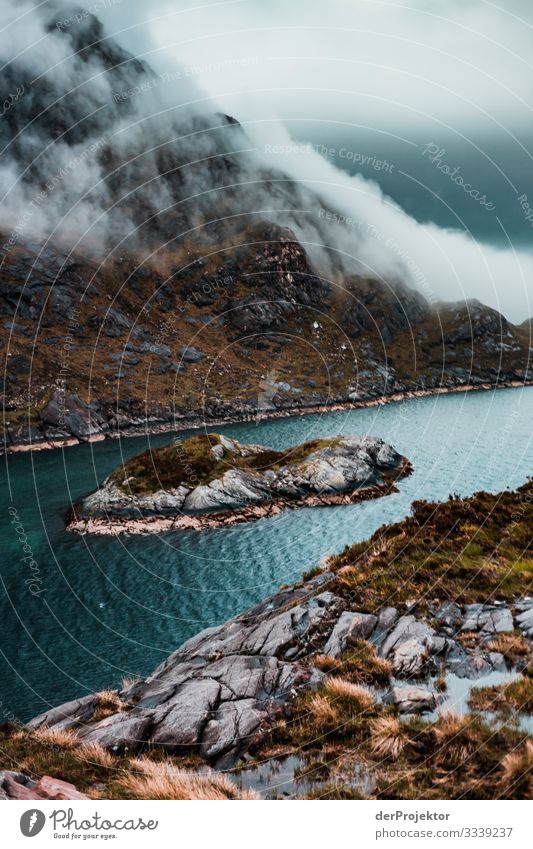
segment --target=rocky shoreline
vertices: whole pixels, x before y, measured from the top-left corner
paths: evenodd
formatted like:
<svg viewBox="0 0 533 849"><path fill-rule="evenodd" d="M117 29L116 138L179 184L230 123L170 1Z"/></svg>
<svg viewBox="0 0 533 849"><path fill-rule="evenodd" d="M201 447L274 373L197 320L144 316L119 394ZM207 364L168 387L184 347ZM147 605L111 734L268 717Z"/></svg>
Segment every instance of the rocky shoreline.
<svg viewBox="0 0 533 849"><path fill-rule="evenodd" d="M0 798L170 798L202 798L216 786L220 798L254 798L254 777L266 765L292 764L291 795L324 798L533 798L533 598L529 595L533 566L529 550L533 520L533 491L531 481L514 492L479 493L467 499L452 498L441 503L414 502L411 517L380 529L370 538L324 560L298 583L287 587L225 623L204 630L184 643L148 676L50 708L23 727L3 726L0 730Z"/></svg>
<svg viewBox="0 0 533 849"><path fill-rule="evenodd" d="M0 455L46 450L63 449L83 444L91 444L110 439L132 438L165 433L176 433L257 421L263 421L375 407L412 399L465 392L486 391L533 386L533 379L490 381L484 381L423 389L416 389L390 393L351 401L334 400L330 403L324 402L313 405L296 405L270 410L251 412L236 411L224 416L203 416L177 417L170 413L167 420L155 415L144 418L122 418L116 429L96 430L91 432L93 424L91 411L88 405L81 406L86 418L83 435L56 436L48 429L44 431L26 428L24 437L17 443L11 434L9 445L5 434L3 444L0 448Z"/></svg>
<svg viewBox="0 0 533 849"><path fill-rule="evenodd" d="M314 664L342 660L343 653L366 641L390 670L390 685L374 689L377 701L395 707L400 714L436 712L446 699L435 687L435 676L452 674L473 686L495 672L506 673L512 668L501 651L493 650L491 643L500 635L519 630L529 644L529 656L521 659L522 668L532 659L533 599L525 598L508 605L503 602L463 605L453 602L438 603L424 616L412 608L382 607L370 613L357 609L335 591L336 574L326 570L300 585L291 586L220 626L206 629L180 647L144 680L114 692L116 710L98 721L99 694L90 694L41 714L28 724L28 728L70 730L85 743L95 743L114 752L135 752L149 745L178 753L194 748L205 760L220 769L234 765L238 758L257 747L287 703L306 690L315 690L326 682L328 675ZM464 632L476 637L466 647L460 637Z"/></svg>

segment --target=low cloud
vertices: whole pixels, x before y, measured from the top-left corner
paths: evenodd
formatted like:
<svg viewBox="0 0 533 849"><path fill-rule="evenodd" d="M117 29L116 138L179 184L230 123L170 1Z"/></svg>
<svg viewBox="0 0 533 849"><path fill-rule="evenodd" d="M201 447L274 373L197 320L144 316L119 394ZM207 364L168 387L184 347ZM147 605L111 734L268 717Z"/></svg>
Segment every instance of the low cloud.
<svg viewBox="0 0 533 849"><path fill-rule="evenodd" d="M186 232L207 247L215 231L208 221L221 217L238 227L257 218L292 227L320 271L328 276L356 273L412 283L433 300L456 300L475 297L519 321L533 313L528 294L533 273L533 258L527 254L478 244L466 234L415 221L382 191L376 181L384 161L358 151L354 134L353 165L367 165L373 158L375 179L346 175L317 147L298 145L275 110L283 114L283 100L269 91L267 109L262 94L265 44L271 50L274 27L255 3L220 2L202 14L203 31L180 5L101 2L101 12L118 40L149 58L154 69L141 65L100 30L96 18L58 0L35 7L30 3L5 3L0 24L9 35L2 40L6 113L5 149L0 170L0 225L7 248L31 236L78 241L115 250L133 233L136 244L161 244ZM294 24L299 4L279 15L284 23L276 43L285 50L289 34L298 49L314 49L318 65L318 38L323 36L323 56L350 31L347 24L338 36L337 22L345 3L334 0L327 30L314 30L314 9L306 16L303 30ZM230 104L223 92L227 75L246 82L250 96L240 97L242 126L233 124L215 110ZM315 114L328 114L327 99L314 77L309 79ZM212 33L225 22L236 41L232 55L219 49L226 39ZM403 30L398 22L411 15L400 3L388 23L401 43ZM368 15L376 16L376 3L360 4L360 29L372 25ZM255 33L237 31L243 14L255 16ZM296 90L285 57L286 90ZM368 87L375 102L377 96L366 76L360 88ZM149 10L150 21L143 29L136 25ZM380 117L388 118L388 106L380 102ZM466 5L457 12L463 27ZM269 89L275 89L276 76L268 78ZM161 31L168 33L167 43L161 43ZM395 53L387 61L400 61Z"/></svg>

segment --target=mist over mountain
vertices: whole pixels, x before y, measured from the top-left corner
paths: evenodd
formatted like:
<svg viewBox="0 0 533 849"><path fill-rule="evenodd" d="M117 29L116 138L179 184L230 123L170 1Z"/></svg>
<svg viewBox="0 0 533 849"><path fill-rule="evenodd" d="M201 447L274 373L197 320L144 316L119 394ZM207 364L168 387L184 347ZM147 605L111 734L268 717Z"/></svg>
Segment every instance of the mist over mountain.
<svg viewBox="0 0 533 849"><path fill-rule="evenodd" d="M90 438L150 425L257 415L257 410L302 409L335 403L357 403L399 393L530 380L530 326L513 327L508 318L522 321L533 312L528 303L529 255L476 242L468 233L412 218L381 189L376 176L392 163L345 145L331 150L293 138L282 121L222 112L216 97L202 91L190 66L157 67L157 51L146 37L146 56L137 58L121 46L90 10L56 0L38 4L9 2L2 7L2 97L0 188L0 333L5 344L5 436L8 445ZM353 173L338 169L341 150L352 151Z"/></svg>
<svg viewBox="0 0 533 849"><path fill-rule="evenodd" d="M121 48L92 13L59 0L38 4L6 4L2 23L10 38L3 39L3 115L0 226L7 235L3 250L26 236L79 247L90 252L151 248L161 258L169 244L186 236L208 245L254 221L266 220L291 228L308 253L316 271L342 284L343 275L352 273L415 285L434 301L476 297L519 320L530 314L527 285L533 271L533 259L527 254L477 243L465 233L412 219L371 180L358 173L348 176L316 148L303 150L280 122L251 120L243 124L216 111L216 102L197 87L193 73L179 68L159 73Z"/></svg>
<svg viewBox="0 0 533 849"><path fill-rule="evenodd" d="M3 96L7 105L2 132L3 149L0 183L2 194L0 225L8 235L3 252L25 238L45 239L94 253L137 250L140 246L161 253L185 236L206 246L261 219L292 227L298 236L309 241L321 270L342 269L343 255L327 250L337 239L336 229L319 212L326 202L278 169L269 167L256 151L237 120L217 112L204 96L195 103L195 87L175 73L167 80L120 48L105 32L96 17L80 8L57 2L47 2L16 16L19 6L12 8L12 20L4 25L15 33L10 56L4 55ZM22 92L11 104L9 92ZM358 265L350 259L351 271ZM173 105L169 106L169 87Z"/></svg>

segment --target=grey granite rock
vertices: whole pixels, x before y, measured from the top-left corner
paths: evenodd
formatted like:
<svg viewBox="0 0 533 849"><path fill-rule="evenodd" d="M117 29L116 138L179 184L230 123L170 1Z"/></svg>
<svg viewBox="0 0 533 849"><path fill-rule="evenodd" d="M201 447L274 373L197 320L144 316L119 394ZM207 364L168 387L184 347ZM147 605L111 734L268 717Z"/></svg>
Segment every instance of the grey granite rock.
<svg viewBox="0 0 533 849"><path fill-rule="evenodd" d="M332 441L332 445L317 449L291 463L289 451L286 463L249 469L242 468L242 458L258 453L271 452L268 448L258 445L245 445L218 434L210 449L215 459L227 461L222 468L215 471L213 479L194 486L185 478L172 489L136 494L129 488L127 479L118 486L115 475L108 477L97 491L83 498L76 506L76 512L81 519L141 518L146 515L161 516L242 510L274 502L285 503L292 500L324 499L383 484L389 473L395 470L402 474L408 473L408 468L400 455L380 439L368 437L340 437ZM88 521L86 530L92 530L92 524Z"/></svg>
<svg viewBox="0 0 533 849"><path fill-rule="evenodd" d="M417 620L412 614L400 618L392 631L380 647L380 655L390 660L395 674L409 677L420 676L426 668L429 656L438 652L438 643L434 644L433 639L436 635L435 630L425 623Z"/></svg>
<svg viewBox="0 0 533 849"><path fill-rule="evenodd" d="M83 726L78 732L78 736L86 743L96 743L103 747L117 752L136 751L147 738L147 730L151 721L151 716L148 712L137 713L132 712L114 714L91 726Z"/></svg>
<svg viewBox="0 0 533 849"><path fill-rule="evenodd" d="M435 618L442 624L451 628L455 628L462 624L462 612L460 607L454 602L445 602L435 611Z"/></svg>
<svg viewBox="0 0 533 849"><path fill-rule="evenodd" d="M376 616L359 612L343 612L340 617L323 649L324 654L336 657L342 653L345 649L354 643L357 639L367 639L371 636L378 621Z"/></svg>
<svg viewBox="0 0 533 849"><path fill-rule="evenodd" d="M96 709L97 703L97 698L95 694L89 694L79 699L76 699L42 713L34 718L27 724L29 728L54 727L60 729L68 729L80 723L86 722L91 719Z"/></svg>
<svg viewBox="0 0 533 849"><path fill-rule="evenodd" d="M514 627L512 613L508 607L501 605L490 605L473 604L465 606L465 616L462 627L462 631L473 631L480 630L488 634L504 633L513 631Z"/></svg>
<svg viewBox="0 0 533 849"><path fill-rule="evenodd" d="M424 688L411 686L403 687L393 687L383 700L385 703L394 705L398 707L400 713L421 713L435 710L438 704L436 695L430 691Z"/></svg>
<svg viewBox="0 0 533 849"><path fill-rule="evenodd" d="M383 607L378 614L378 620L376 629L383 637L395 625L399 617L399 614L397 609L393 607Z"/></svg>
<svg viewBox="0 0 533 849"><path fill-rule="evenodd" d="M447 664L448 669L458 677L462 678L466 678L474 680L496 671L506 671L507 668L505 660L502 654L498 652L484 652L478 648L468 652L457 644L453 653L448 657Z"/></svg>
<svg viewBox="0 0 533 849"><path fill-rule="evenodd" d="M154 727L150 735L150 742L173 748L178 748L182 746L190 746L199 742L204 728L211 712L219 702L221 690L220 684L212 679L190 679L179 688L174 696L153 714L152 719Z"/></svg>
<svg viewBox="0 0 533 849"><path fill-rule="evenodd" d="M517 616L516 619L519 629L523 632L526 637L533 638L533 605L525 607Z"/></svg>
<svg viewBox="0 0 533 849"><path fill-rule="evenodd" d="M101 434L108 429L104 419L99 415L77 395L56 390L52 398L42 410L40 416L45 434L48 428L52 428L53 431L59 429L67 434L77 438L82 441Z"/></svg>
<svg viewBox="0 0 533 849"><path fill-rule="evenodd" d="M187 346L181 348L178 352L178 357L182 360L187 363L197 363L201 361L205 358L205 354L200 351L193 346Z"/></svg>
<svg viewBox="0 0 533 849"><path fill-rule="evenodd" d="M43 726L56 727L65 721L86 742L95 742L114 751L134 751L145 744L158 745L173 751L194 747L212 761L222 757L232 759L248 745L248 738L302 687L315 687L323 680L323 674L311 666L296 661L290 662L282 658L295 647L304 654L321 645L343 610L345 603L331 592L321 590L320 581L311 585L317 594L280 593L256 608L254 614L247 613L218 627L207 629L187 642L161 664L148 678L121 691L122 710L96 723L90 723L97 697L76 701L44 714L32 722L32 727Z"/></svg>
<svg viewBox="0 0 533 849"><path fill-rule="evenodd" d="M245 749L249 745L251 736L256 732L265 717L264 710L261 710L253 699L245 699L240 701L223 703L206 725L202 740L201 751L206 759L211 760L219 758L223 754L241 748Z"/></svg>

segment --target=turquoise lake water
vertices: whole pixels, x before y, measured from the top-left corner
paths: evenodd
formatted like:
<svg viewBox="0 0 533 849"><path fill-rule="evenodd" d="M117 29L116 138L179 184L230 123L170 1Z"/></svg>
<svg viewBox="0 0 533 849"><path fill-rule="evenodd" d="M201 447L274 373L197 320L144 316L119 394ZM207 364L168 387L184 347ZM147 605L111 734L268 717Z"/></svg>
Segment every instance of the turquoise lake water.
<svg viewBox="0 0 533 849"><path fill-rule="evenodd" d="M420 398L379 407L227 426L219 430L242 441L258 442L279 449L316 437L340 434L376 435L385 439L413 462L414 475L400 482L398 494L354 506L292 510L274 518L233 528L117 538L73 535L64 531L63 517L70 503L93 489L121 461L148 447L169 443L172 434L104 442L59 450L12 455L3 459L0 491L2 527L0 678L0 720L25 720L52 705L106 686L116 686L124 676L146 675L182 642L206 626L217 624L275 591L282 584L295 581L324 555L370 535L379 525L405 517L414 499L444 499L451 493L466 495L481 489L496 491L521 485L533 472L533 391L532 387ZM43 594L33 597L27 587L32 574L22 560L23 552L8 509L16 510L39 570Z"/></svg>

